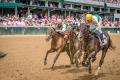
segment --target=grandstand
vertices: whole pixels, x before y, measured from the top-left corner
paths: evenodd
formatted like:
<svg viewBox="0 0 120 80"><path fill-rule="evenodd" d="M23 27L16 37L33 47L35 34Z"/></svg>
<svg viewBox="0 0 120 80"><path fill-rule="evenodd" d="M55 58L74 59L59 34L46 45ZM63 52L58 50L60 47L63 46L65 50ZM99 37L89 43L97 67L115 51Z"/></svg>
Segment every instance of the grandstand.
<svg viewBox="0 0 120 80"><path fill-rule="evenodd" d="M113 20L120 20L120 1L118 0L0 0L0 2L5 3L3 2L16 3L21 3L29 5L28 8L23 8L24 11L29 11L27 12L34 11L32 12L36 11L38 13L47 13L49 15L53 14L51 13L56 13L56 12L60 13L64 13L65 17L66 16L70 15L69 16L72 14L77 15L84 12L88 11L91 12L95 12L99 13L105 17L110 17L112 21ZM18 13L20 13L20 9L18 9ZM105 5L106 2L106 7ZM9 13L8 11L7 13Z"/></svg>
<svg viewBox="0 0 120 80"><path fill-rule="evenodd" d="M36 8L43 10L45 12L46 9L48 11L46 11L48 14L49 15L52 13L59 11L62 13L63 12L65 16L67 16L73 14L77 16L78 15L81 13L88 12L86 11L92 12L99 13L103 16L105 17L109 17L113 20L119 20L120 18L120 1L118 0L33 0L35 1L31 2L31 5L36 6ZM105 5L106 2L106 7Z"/></svg>
<svg viewBox="0 0 120 80"><path fill-rule="evenodd" d="M108 26L109 27L103 29L108 31L115 32L120 32L119 28L120 26L120 1L118 0L0 0L0 16L8 16L8 14L11 15L20 16L18 17L30 15L30 13L36 14L41 16L40 17L40 18L46 15L49 17L50 17L57 14L58 17L58 15L66 17L71 15L77 17L82 14L86 12L96 13L101 15L104 20L107 20L102 22L110 23L112 23L108 25L104 25L104 27ZM37 26L39 28L38 30L35 28L31 28L31 26L32 26L36 27L33 25L28 25L26 26L30 26L30 29L26 28L24 28L20 26L16 27L19 29L15 29L15 25L13 30L13 28L10 28L14 26L9 25L11 27L6 29L0 28L1 30L0 34L4 34L3 33L2 31L6 31L7 30L9 34L13 31L14 32L24 33L24 30L28 31L26 32L36 31L36 29L38 34L40 29L40 34L42 30ZM41 29L45 30L44 29L43 24ZM29 21L28 21L26 22L31 22ZM115 24L114 25L114 26L111 25ZM38 22L39 24L39 21ZM112 28L109 28L110 27Z"/></svg>

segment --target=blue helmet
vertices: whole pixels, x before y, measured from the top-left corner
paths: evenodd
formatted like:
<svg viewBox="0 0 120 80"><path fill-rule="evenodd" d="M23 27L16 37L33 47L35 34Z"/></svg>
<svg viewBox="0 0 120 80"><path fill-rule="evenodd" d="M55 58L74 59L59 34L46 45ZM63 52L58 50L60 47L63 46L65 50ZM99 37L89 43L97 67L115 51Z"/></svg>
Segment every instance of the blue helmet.
<svg viewBox="0 0 120 80"><path fill-rule="evenodd" d="M72 27L77 27L78 24L77 21L73 21L72 23Z"/></svg>

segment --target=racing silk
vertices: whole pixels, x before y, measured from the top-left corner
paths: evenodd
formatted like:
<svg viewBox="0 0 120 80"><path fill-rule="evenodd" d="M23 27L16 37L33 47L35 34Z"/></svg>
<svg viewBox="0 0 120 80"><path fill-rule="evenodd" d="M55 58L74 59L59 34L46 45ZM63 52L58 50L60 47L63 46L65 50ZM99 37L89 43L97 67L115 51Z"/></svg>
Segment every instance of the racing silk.
<svg viewBox="0 0 120 80"><path fill-rule="evenodd" d="M86 22L86 24L90 26L90 30L93 32L96 32L97 28L100 28L100 25L102 21L101 17L98 15L92 15L92 21L90 22Z"/></svg>
<svg viewBox="0 0 120 80"><path fill-rule="evenodd" d="M66 31L67 27L67 23L63 22L62 25L62 30L63 32Z"/></svg>
<svg viewBox="0 0 120 80"><path fill-rule="evenodd" d="M93 16L93 21L97 23L98 25L98 27L100 27L102 23L102 19L101 16L100 16L96 14L94 15Z"/></svg>
<svg viewBox="0 0 120 80"><path fill-rule="evenodd" d="M95 14L96 15L92 15L92 21L90 22L86 22L89 26L90 24L90 27L94 25L97 27L100 27L102 20L102 19L99 15Z"/></svg>

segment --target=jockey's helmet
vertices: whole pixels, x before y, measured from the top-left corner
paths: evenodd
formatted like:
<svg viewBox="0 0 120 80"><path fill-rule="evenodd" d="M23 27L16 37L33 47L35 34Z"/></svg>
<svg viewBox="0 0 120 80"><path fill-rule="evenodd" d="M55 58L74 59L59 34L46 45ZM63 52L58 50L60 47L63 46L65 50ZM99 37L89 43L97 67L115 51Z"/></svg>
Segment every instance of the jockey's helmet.
<svg viewBox="0 0 120 80"><path fill-rule="evenodd" d="M72 23L72 27L77 27L78 25L77 21L73 21Z"/></svg>
<svg viewBox="0 0 120 80"><path fill-rule="evenodd" d="M85 19L86 17L86 21L92 21L92 14L88 14L90 13L86 14Z"/></svg>

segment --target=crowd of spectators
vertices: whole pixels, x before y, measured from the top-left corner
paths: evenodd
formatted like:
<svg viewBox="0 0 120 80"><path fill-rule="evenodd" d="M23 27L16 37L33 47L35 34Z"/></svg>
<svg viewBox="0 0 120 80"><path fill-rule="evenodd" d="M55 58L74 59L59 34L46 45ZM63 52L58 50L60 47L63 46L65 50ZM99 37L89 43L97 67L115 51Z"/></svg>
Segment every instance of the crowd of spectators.
<svg viewBox="0 0 120 80"><path fill-rule="evenodd" d="M113 21L112 21L108 19L104 19L103 17L102 22L102 24L100 24L104 27L120 27L120 21L117 20Z"/></svg>
<svg viewBox="0 0 120 80"><path fill-rule="evenodd" d="M61 23L64 19L66 19L70 21L71 19L71 22L74 18L72 16L68 18L69 17L64 18L63 16L59 15L53 15L50 17L49 17L46 15L38 17L35 13L34 15L31 14L26 17L22 17L10 16L6 16L0 17L0 27L5 26L10 27L8 26L12 27L10 26L15 27L24 27L28 26L31 27L29 26L34 27L32 26L37 27L51 26L54 25Z"/></svg>
<svg viewBox="0 0 120 80"><path fill-rule="evenodd" d="M46 16L48 15L44 15L44 16L39 18L38 16L34 14L34 15L31 14L26 17L22 17L10 16L6 16L0 17L0 27L44 27L48 26L46 27L56 25L60 23L65 20L69 22L71 22L75 19L79 20L77 19L79 18L75 18L74 16L68 16L64 18L63 16L59 15L53 15L50 17ZM120 22L116 20L117 21L110 21L112 20L102 18L101 26L104 27L120 27Z"/></svg>
<svg viewBox="0 0 120 80"><path fill-rule="evenodd" d="M120 4L120 0L106 0L107 2L108 3L116 4ZM104 2L105 0L94 0L92 1L97 1Z"/></svg>

